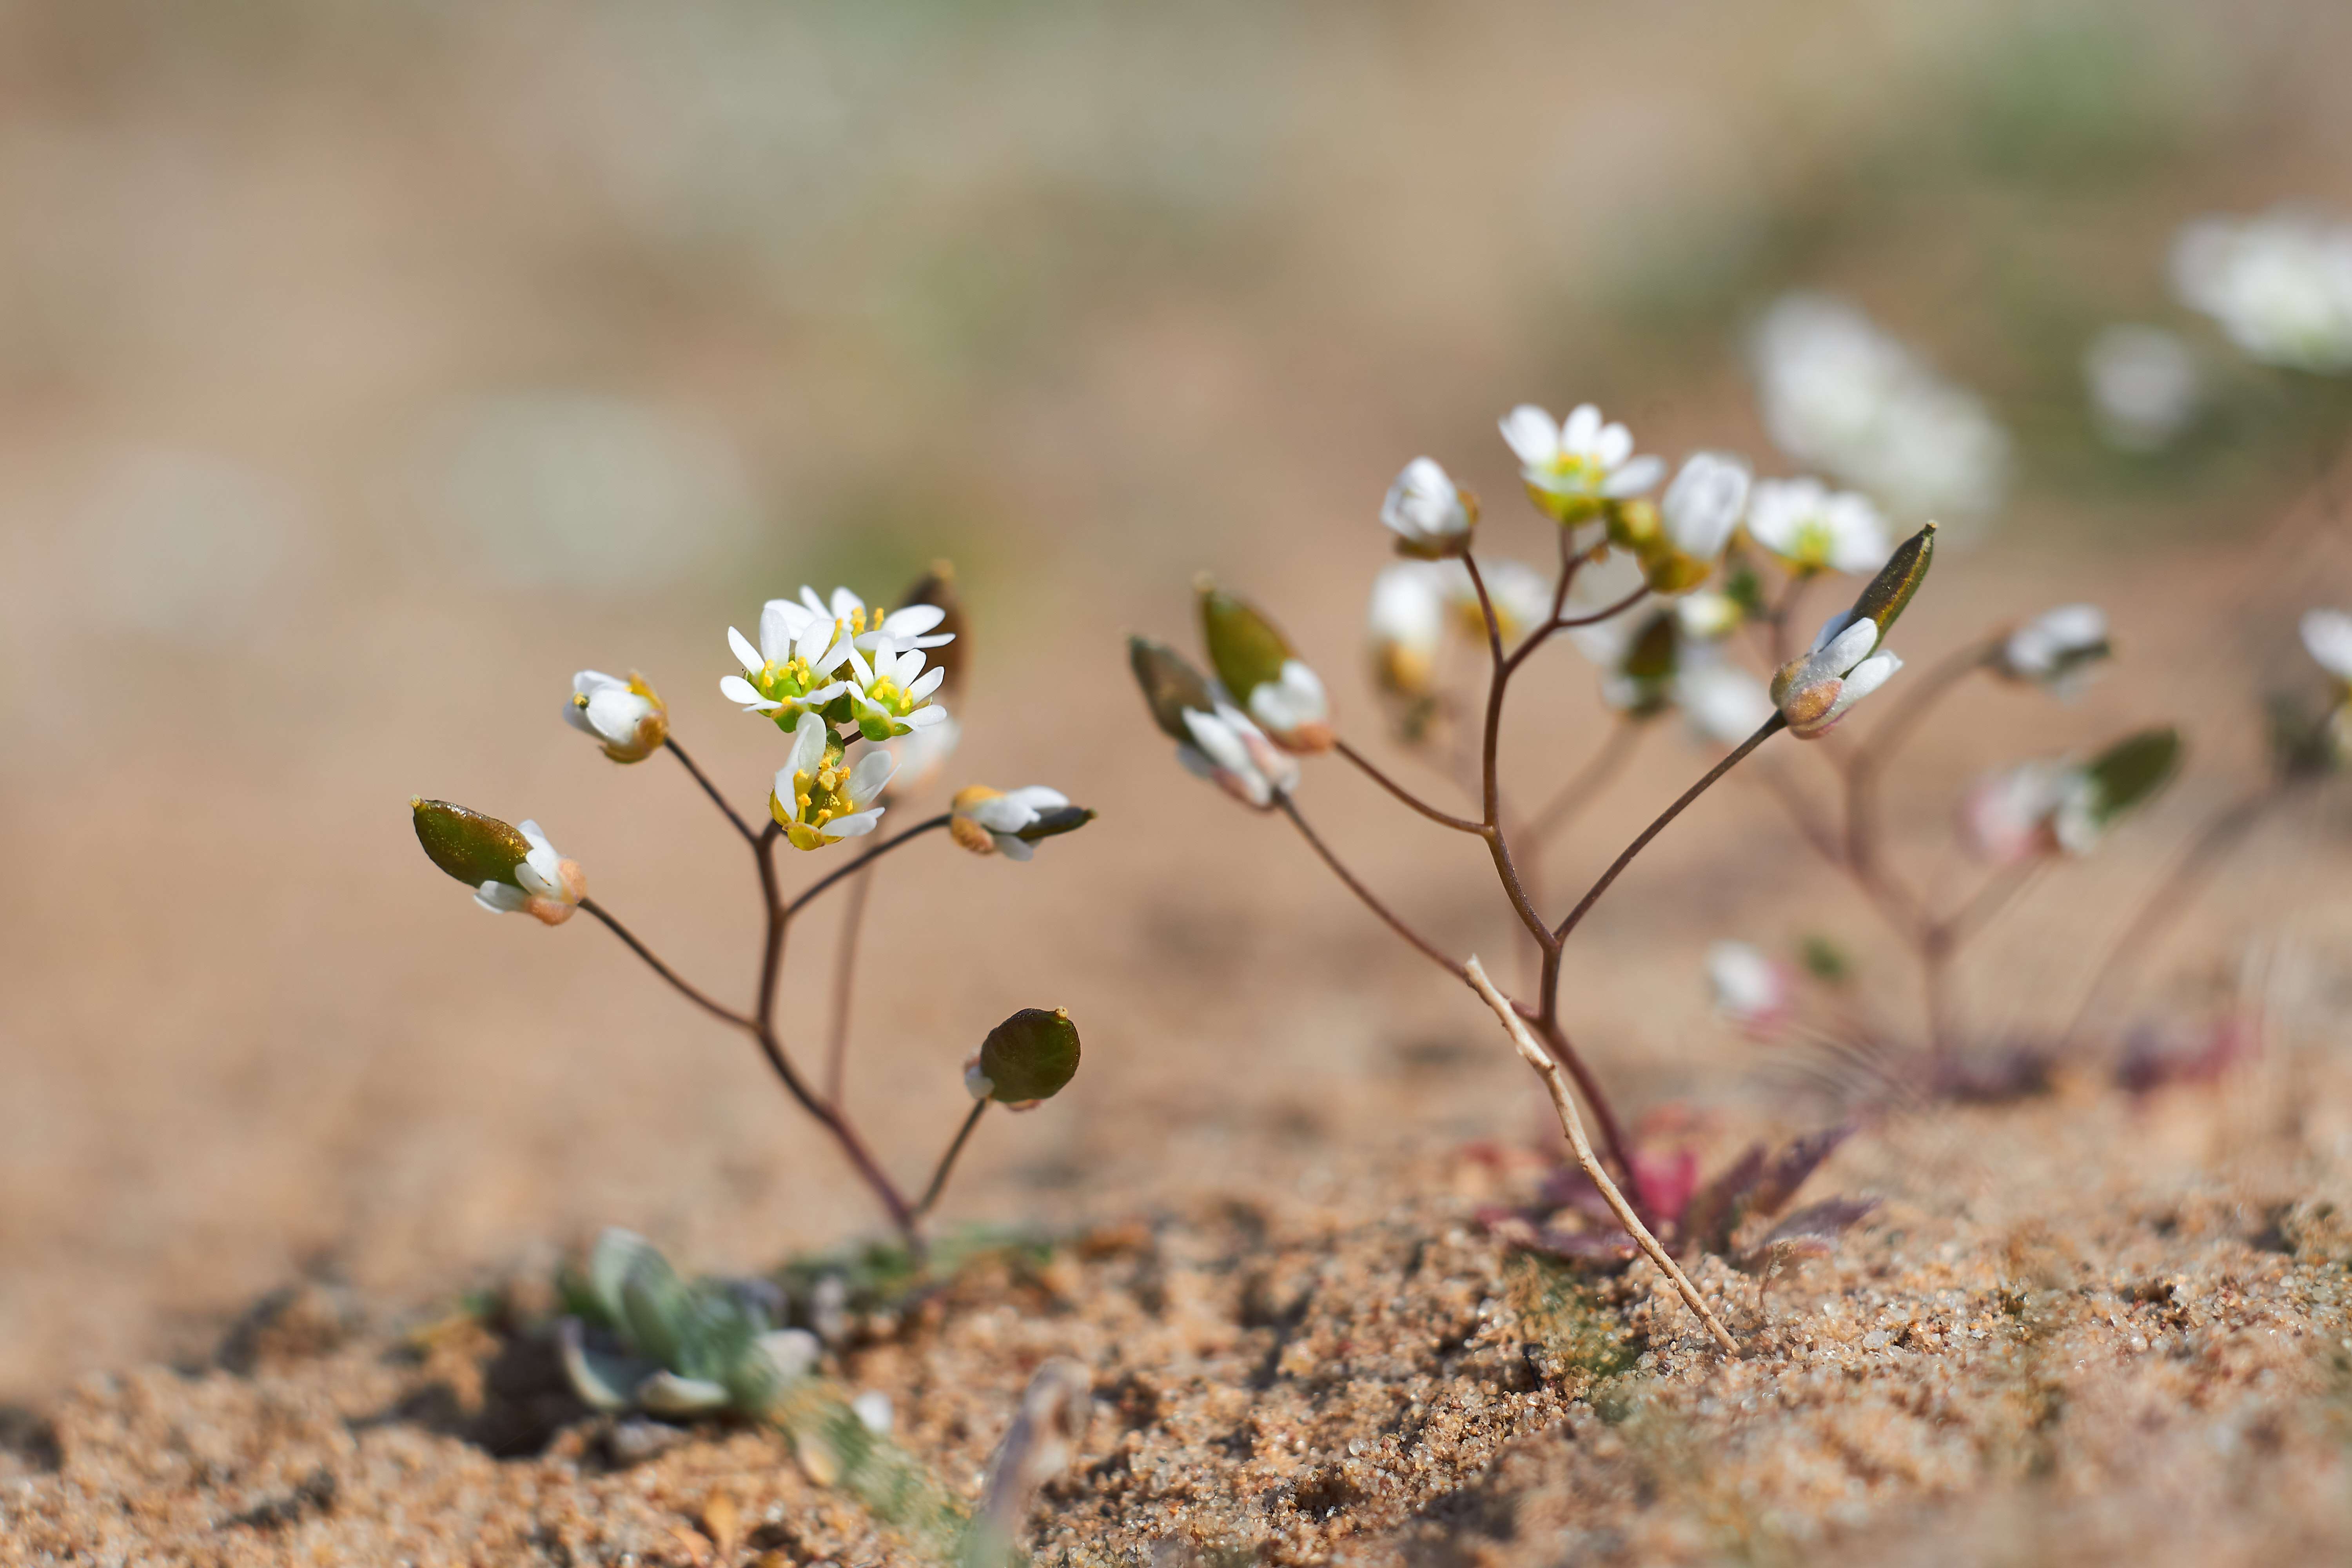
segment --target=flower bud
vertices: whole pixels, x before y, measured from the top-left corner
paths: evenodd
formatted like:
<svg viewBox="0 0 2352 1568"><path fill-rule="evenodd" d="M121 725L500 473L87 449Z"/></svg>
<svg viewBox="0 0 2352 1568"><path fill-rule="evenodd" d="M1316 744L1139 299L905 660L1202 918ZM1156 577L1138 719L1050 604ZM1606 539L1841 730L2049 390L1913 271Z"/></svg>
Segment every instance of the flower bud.
<svg viewBox="0 0 2352 1568"><path fill-rule="evenodd" d="M1204 575L1198 584L1204 642L1220 680L1245 711L1278 744L1296 752L1328 751L1333 741L1328 697L1314 669L1295 656L1286 639L1265 616L1241 598L1217 589Z"/></svg>
<svg viewBox="0 0 2352 1568"><path fill-rule="evenodd" d="M448 875L474 888L478 903L496 912L527 912L550 926L563 923L584 896L584 876L576 862L561 858L534 821L525 820L520 827L449 803L412 797L412 815L417 837L428 858Z"/></svg>
<svg viewBox="0 0 2352 1568"><path fill-rule="evenodd" d="M575 673L572 697L563 714L568 722L601 742L606 756L623 764L641 761L662 747L667 733L666 704L635 671L625 681L592 669Z"/></svg>
<svg viewBox="0 0 2352 1568"><path fill-rule="evenodd" d="M1167 645L1132 635L1129 639L1130 664L1154 721L1164 732L1180 742L1189 744L1192 739L1183 716L1189 710L1212 711L1217 704L1205 678L1190 661Z"/></svg>
<svg viewBox="0 0 2352 1568"><path fill-rule="evenodd" d="M1854 703L1879 687L1901 667L1901 660L1890 652L1873 653L1882 631L1877 623L1845 611L1827 621L1809 651L1780 668L1769 687L1770 698L1793 734L1811 740L1829 731Z"/></svg>
<svg viewBox="0 0 2352 1568"><path fill-rule="evenodd" d="M1396 534L1398 553L1425 559L1436 559L1465 553L1479 515L1476 499L1470 491L1457 485L1435 460L1421 456L1407 465L1392 484L1382 504L1381 521Z"/></svg>
<svg viewBox="0 0 2352 1568"><path fill-rule="evenodd" d="M1385 690L1401 697L1419 699L1431 693L1447 615L1445 574L1442 568L1422 562L1402 562L1387 566L1375 579L1367 618L1376 682Z"/></svg>
<svg viewBox="0 0 2352 1568"><path fill-rule="evenodd" d="M2105 612L2095 605L2079 603L2053 609L2019 626L2006 638L1991 660L1995 671L2011 679L2038 684L2063 698L2071 698L2087 682L2095 667L2112 654Z"/></svg>
<svg viewBox="0 0 2352 1568"><path fill-rule="evenodd" d="M1077 1031L1065 1010L1028 1008L1016 1013L992 1029L965 1068L965 1085L974 1100L993 1100L1015 1110L1028 1110L1058 1093L1073 1079L1080 1062L1080 1044Z"/></svg>
<svg viewBox="0 0 2352 1568"><path fill-rule="evenodd" d="M1794 985L1788 970L1748 943L1727 941L1712 943L1706 956L1706 972L1717 1012L1754 1037L1766 1040L1780 1033L1793 1011Z"/></svg>
<svg viewBox="0 0 2352 1568"><path fill-rule="evenodd" d="M1658 503L1656 525L1645 539L1620 541L1637 550L1650 587L1660 594L1685 594L1706 581L1729 543L1746 510L1751 474L1745 461L1728 454L1700 452L1688 458Z"/></svg>
<svg viewBox="0 0 2352 1568"><path fill-rule="evenodd" d="M974 784L958 792L952 803L950 832L957 844L982 856L1001 853L1012 859L1024 861L1034 857L1035 844L1042 839L1076 830L1096 817L1093 809L1076 806L1058 792L1044 786L1030 786L1007 793Z"/></svg>

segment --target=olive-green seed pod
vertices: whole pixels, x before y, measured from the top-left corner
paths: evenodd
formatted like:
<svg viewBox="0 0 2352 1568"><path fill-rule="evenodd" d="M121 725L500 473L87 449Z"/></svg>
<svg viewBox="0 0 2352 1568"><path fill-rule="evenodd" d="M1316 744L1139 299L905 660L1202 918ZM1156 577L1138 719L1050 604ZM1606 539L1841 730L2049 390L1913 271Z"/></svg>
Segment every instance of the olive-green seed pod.
<svg viewBox="0 0 2352 1568"><path fill-rule="evenodd" d="M1204 644L1218 678L1237 701L1246 706L1250 695L1259 685L1280 680L1284 666L1295 656L1286 637L1262 613L1239 597L1217 588L1205 576L1199 583L1199 605Z"/></svg>
<svg viewBox="0 0 2352 1568"><path fill-rule="evenodd" d="M1022 1104L1050 1099L1070 1082L1080 1064L1079 1035L1066 1011L1028 1008L1014 1014L992 1030L982 1046L977 1068L991 1084L989 1098L1006 1104Z"/></svg>
<svg viewBox="0 0 2352 1568"><path fill-rule="evenodd" d="M446 802L413 797L411 803L415 832L421 846L433 863L457 880L476 889L488 880L516 885L515 868L528 858L531 847L517 828L502 821Z"/></svg>
<svg viewBox="0 0 2352 1568"><path fill-rule="evenodd" d="M2105 750L2084 770L2097 789L2096 818L2101 827L2148 800L2168 783L2178 767L2183 748L2177 728L2164 726L2136 732Z"/></svg>
<svg viewBox="0 0 2352 1568"><path fill-rule="evenodd" d="M1187 710L1213 712L1215 705L1203 675L1179 653L1168 646L1144 637L1129 637L1130 665L1154 719L1163 731L1181 742L1192 743L1192 736L1181 715Z"/></svg>
<svg viewBox="0 0 2352 1568"><path fill-rule="evenodd" d="M1931 521L1900 545L1854 602L1852 611L1853 621L1867 619L1877 624L1880 646L1927 575L1932 561L1937 523Z"/></svg>

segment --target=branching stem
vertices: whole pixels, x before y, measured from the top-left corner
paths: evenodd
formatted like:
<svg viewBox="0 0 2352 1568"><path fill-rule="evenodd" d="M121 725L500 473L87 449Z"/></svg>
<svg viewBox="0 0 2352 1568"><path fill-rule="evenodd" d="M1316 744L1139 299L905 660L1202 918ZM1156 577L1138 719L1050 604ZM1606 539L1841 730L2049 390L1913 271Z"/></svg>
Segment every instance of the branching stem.
<svg viewBox="0 0 2352 1568"><path fill-rule="evenodd" d="M944 1152L924 1192L913 1207L913 1215L917 1221L927 1215L938 1200L964 1146L991 1102L987 1099L976 1101Z"/></svg>

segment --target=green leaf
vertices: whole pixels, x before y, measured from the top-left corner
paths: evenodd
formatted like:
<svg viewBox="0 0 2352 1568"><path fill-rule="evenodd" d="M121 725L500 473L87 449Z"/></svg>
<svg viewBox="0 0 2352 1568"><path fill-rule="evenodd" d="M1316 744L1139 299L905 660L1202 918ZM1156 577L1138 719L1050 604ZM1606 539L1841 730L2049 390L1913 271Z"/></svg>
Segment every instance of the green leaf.
<svg viewBox="0 0 2352 1568"><path fill-rule="evenodd" d="M2097 788L2097 817L2103 826L2151 798L2168 784L2177 770L2183 747L2177 729L2168 726L2141 731L2114 744L2093 760L2084 770Z"/></svg>
<svg viewBox="0 0 2352 1568"><path fill-rule="evenodd" d="M1186 710L1213 712L1215 705L1203 675L1182 656L1166 645L1139 637L1129 637L1130 665L1156 722L1164 732L1181 742L1192 743L1192 735L1181 718Z"/></svg>
<svg viewBox="0 0 2352 1568"><path fill-rule="evenodd" d="M635 1260L624 1279L620 1293L624 1332L633 1349L667 1367L677 1367L686 1343L687 1315L690 1308L688 1289L660 1254L649 1248Z"/></svg>
<svg viewBox="0 0 2352 1568"><path fill-rule="evenodd" d="M1278 680L1284 666L1294 655L1286 639L1262 613L1239 597L1218 589L1204 579L1200 584L1199 604L1205 646L1219 679L1243 705L1258 685Z"/></svg>
<svg viewBox="0 0 2352 1568"><path fill-rule="evenodd" d="M730 1406L730 1392L720 1384L702 1379L683 1377L664 1369L645 1380L635 1392L637 1405L656 1415L687 1416L714 1414Z"/></svg>
<svg viewBox="0 0 2352 1568"><path fill-rule="evenodd" d="M590 1255L587 1279L587 1292L603 1316L603 1325L619 1331L626 1325L622 1291L629 1274L641 1258L650 1255L658 1262L660 1255L644 1237L620 1227L608 1227L600 1234Z"/></svg>
<svg viewBox="0 0 2352 1568"><path fill-rule="evenodd" d="M1853 603L1852 620L1870 619L1878 626L1880 646L1927 575L1932 561L1937 524L1931 521L1896 548L1892 556Z"/></svg>
<svg viewBox="0 0 2352 1568"><path fill-rule="evenodd" d="M531 847L518 829L500 820L446 802L411 797L412 811L418 841L432 862L453 878L476 889L488 880L515 885L514 868L527 859Z"/></svg>
<svg viewBox="0 0 2352 1568"><path fill-rule="evenodd" d="M557 1326L558 1346L567 1378L575 1394L593 1410L616 1411L629 1407L640 1384L659 1370L653 1362L587 1350L580 1319L566 1317Z"/></svg>
<svg viewBox="0 0 2352 1568"><path fill-rule="evenodd" d="M980 1070L992 1083L991 1098L1002 1103L1017 1104L1052 1098L1072 1079L1079 1065L1080 1047L1078 1034L1066 1011L1029 1008L1014 1014L990 1032L980 1051Z"/></svg>

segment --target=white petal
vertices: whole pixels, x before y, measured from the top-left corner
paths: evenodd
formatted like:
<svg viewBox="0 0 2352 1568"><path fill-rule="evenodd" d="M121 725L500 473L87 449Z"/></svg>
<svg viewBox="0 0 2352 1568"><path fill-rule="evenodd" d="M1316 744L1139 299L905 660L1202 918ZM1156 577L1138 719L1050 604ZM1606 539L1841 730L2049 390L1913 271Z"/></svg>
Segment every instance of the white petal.
<svg viewBox="0 0 2352 1568"><path fill-rule="evenodd" d="M1633 440L1629 429L1622 423L1610 423L1601 430L1593 445L1593 456L1603 468L1613 469L1625 463L1633 454Z"/></svg>
<svg viewBox="0 0 2352 1568"><path fill-rule="evenodd" d="M1614 470L1601 488L1604 495L1612 499L1624 499L1641 494L1656 485L1664 473L1664 461L1653 454L1633 458Z"/></svg>
<svg viewBox="0 0 2352 1568"><path fill-rule="evenodd" d="M881 629L894 637L909 638L930 632L945 619L946 612L941 606L929 605L918 605L905 607L893 612L887 617Z"/></svg>
<svg viewBox="0 0 2352 1568"><path fill-rule="evenodd" d="M1038 813L1030 806L1008 795L981 801L963 815L994 834L1006 835L1014 833L1034 821Z"/></svg>
<svg viewBox="0 0 2352 1568"><path fill-rule="evenodd" d="M1006 858L1025 863L1034 858L1035 847L1034 844L1010 835L999 834L992 836L995 847Z"/></svg>
<svg viewBox="0 0 2352 1568"><path fill-rule="evenodd" d="M1498 424L1503 438L1524 465L1539 468L1556 461L1560 450L1560 429L1546 410L1532 405L1517 405Z"/></svg>
<svg viewBox="0 0 2352 1568"><path fill-rule="evenodd" d="M782 774L789 782L791 774L815 772L822 764L826 750L825 742L830 733L830 726L814 711L803 710L794 725L793 745ZM778 791L780 797L789 801L792 796L788 788Z"/></svg>
<svg viewBox="0 0 2352 1568"><path fill-rule="evenodd" d="M1009 792L1003 798L1020 803L1036 812L1063 809L1070 805L1069 799L1060 792L1048 786L1024 786Z"/></svg>
<svg viewBox="0 0 2352 1568"><path fill-rule="evenodd" d="M2352 681L2352 616L2336 609L2315 609L2303 616L2299 628L2301 639L2311 656L2325 670L2340 679Z"/></svg>
<svg viewBox="0 0 2352 1568"><path fill-rule="evenodd" d="M519 887L494 880L486 880L475 891L476 901L483 907L495 912L520 912L531 896Z"/></svg>
<svg viewBox="0 0 2352 1568"><path fill-rule="evenodd" d="M567 701L563 707L563 718L573 727L596 736L598 732L592 723L587 710L576 701Z"/></svg>
<svg viewBox="0 0 2352 1568"><path fill-rule="evenodd" d="M765 711L773 711L782 707L783 703L765 699L740 676L723 677L720 685L722 696L746 708Z"/></svg>
<svg viewBox="0 0 2352 1568"><path fill-rule="evenodd" d="M833 617L838 620L847 620L866 607L863 599L844 585L835 589L831 596L830 606Z"/></svg>
<svg viewBox="0 0 2352 1568"><path fill-rule="evenodd" d="M1821 653L1823 662L1832 673L1842 675L1859 674L1859 667L1870 658L1881 634L1876 623L1865 618L1854 622L1841 631Z"/></svg>
<svg viewBox="0 0 2352 1568"><path fill-rule="evenodd" d="M737 629L730 626L728 634L730 649L744 670L748 672L761 669L768 661L762 658L760 651Z"/></svg>
<svg viewBox="0 0 2352 1568"><path fill-rule="evenodd" d="M822 837L831 839L842 839L867 835L875 831L887 807L874 806L869 808L829 820L818 830Z"/></svg>
<svg viewBox="0 0 2352 1568"><path fill-rule="evenodd" d="M861 758L852 771L847 788L851 801L861 806L880 795L898 768L898 757L888 750L877 748Z"/></svg>
<svg viewBox="0 0 2352 1568"><path fill-rule="evenodd" d="M1597 405L1582 404L1574 408L1560 427L1560 447L1565 453L1585 456L1591 455L1601 435L1604 421Z"/></svg>
<svg viewBox="0 0 2352 1568"><path fill-rule="evenodd" d="M936 667L917 679L905 689L911 700L919 702L939 688L945 679L946 671L944 667Z"/></svg>

